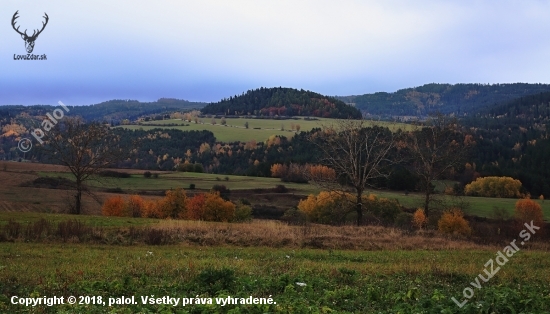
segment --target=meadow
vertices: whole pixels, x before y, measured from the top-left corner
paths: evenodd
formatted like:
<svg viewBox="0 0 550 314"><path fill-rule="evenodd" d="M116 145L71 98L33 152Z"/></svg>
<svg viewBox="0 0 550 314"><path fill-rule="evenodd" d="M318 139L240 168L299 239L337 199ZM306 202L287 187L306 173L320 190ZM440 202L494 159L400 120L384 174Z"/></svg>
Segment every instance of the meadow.
<svg viewBox="0 0 550 314"><path fill-rule="evenodd" d="M6 170L0 172L0 225L0 312L5 313L538 313L550 311L550 266L547 243L534 240L528 243L505 264L494 277L476 289L470 284L483 270L487 261L506 245L481 245L463 239L442 236L436 231L412 232L376 226L331 226L317 225L293 226L281 222L256 220L249 223L224 223L98 216L99 205L86 195L86 208L95 208L80 216L55 213L62 210L65 190L25 187L20 184L45 176L69 178L67 170L58 166L21 163L7 163ZM131 178L109 179L96 185L98 197L103 199L118 194L104 191L107 187L129 193L152 192L195 184L197 190L208 190L215 184L223 184L235 191L248 191L253 195L255 189L268 189L283 184L294 194L304 196L319 190L311 184L287 184L273 178L241 177L199 173L159 172L159 178L143 178L143 171L129 170ZM29 297L72 296L97 297L83 299L83 304L28 307L11 303L11 296ZM492 199L465 197L474 213L490 215L492 206L497 205L512 210L515 199ZM214 304L183 305L143 304L140 297L212 298ZM214 298L241 297L271 298L277 304L249 305L217 305ZM419 194L383 191L372 191L382 197L395 198L413 208L422 199ZM135 296L136 304L102 305L104 300ZM463 289L473 288L474 296L460 309L451 298L463 301ZM277 203L285 194L269 194L272 203ZM548 204L542 202L548 219Z"/></svg>
<svg viewBox="0 0 550 314"><path fill-rule="evenodd" d="M106 178L99 182L91 182L92 186L110 189L120 189L128 193L139 193L143 191L163 191L180 187L188 190L190 184L195 184L195 188L199 190L209 190L215 185L224 185L231 190L240 191L238 190L249 191L252 195L254 189L272 189L277 185L283 185L290 190L290 194L306 196L319 193L321 188L313 184L303 184L283 182L275 178L226 175L200 173L178 172L160 172L158 178L144 178L142 174L135 173L129 178ZM437 201L448 205L457 204L466 205L464 209L466 214L475 216L493 218L496 208L503 209L511 218L514 213L514 206L518 199L506 198L468 197L456 197L441 194L437 196ZM420 193L405 193L397 191L379 190L369 190L368 192L385 198L394 199L407 208L414 208L422 206L424 196ZM550 202L543 200L535 200L542 206L545 219L550 221ZM65 172L39 172L39 176L62 177L70 179L70 174Z"/></svg>
<svg viewBox="0 0 550 314"><path fill-rule="evenodd" d="M138 129L149 130L155 128L171 128L184 131L191 130L206 130L212 132L218 141L223 142L232 142L239 141L246 142L251 140L255 140L259 142L267 140L272 135L281 135L291 139L297 132L291 129L291 124L300 124L300 131L308 131L314 128L320 128L334 123L337 120L324 118L317 118L317 120L305 120L302 118L284 120L264 119L236 118L226 118L226 125L221 125L221 119L216 119L216 124L211 124L211 118L200 118L199 123L183 121L179 119L161 120L155 121L143 122L139 125L126 125L122 127L132 130ZM411 130L414 126L410 124L400 123L393 123L382 121L370 121L370 125L375 125L386 126L395 131L399 129L407 130ZM248 122L250 128L245 128L245 122Z"/></svg>
<svg viewBox="0 0 550 314"><path fill-rule="evenodd" d="M485 264L504 246L483 246L462 240L443 237L436 233L412 234L393 229L373 226L357 227L351 226L337 227L317 225L292 226L272 221L259 221L238 224L144 219L42 214L41 218L28 214L11 213L11 224L43 225L42 219L61 225L64 219L75 219L90 227L88 237L76 230L68 231L74 236L60 236L55 228L37 235L27 231L16 237L5 224L0 227L0 286L0 312L11 313L302 313L538 313L550 311L550 262L547 258L548 246L537 242L529 243L513 256L491 280L474 290L475 294L461 310L451 298L463 302L463 292L483 269ZM141 296L189 298L246 298L251 297L272 298L276 305L225 305L209 304L178 306L141 303ZM29 307L11 304L11 296L28 297L72 296L97 297L82 304ZM159 234L176 240L151 245L146 238L144 243L138 235ZM111 305L101 303L120 296L135 297L136 304Z"/></svg>

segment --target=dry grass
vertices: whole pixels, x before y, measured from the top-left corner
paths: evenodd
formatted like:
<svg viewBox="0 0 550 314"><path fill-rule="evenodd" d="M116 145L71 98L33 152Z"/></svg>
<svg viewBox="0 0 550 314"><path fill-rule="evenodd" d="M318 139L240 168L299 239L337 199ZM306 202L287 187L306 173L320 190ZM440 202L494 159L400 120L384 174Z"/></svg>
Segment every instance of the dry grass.
<svg viewBox="0 0 550 314"><path fill-rule="evenodd" d="M191 221L164 220L153 228L162 230L174 237L175 242L204 245L221 245L283 247L302 248L302 247L328 249L371 250L433 250L456 249L479 249L488 247L461 240L451 239L439 236L434 233L416 233L408 234L398 229L375 226L330 226L322 225L292 226L276 221L260 221L256 220L251 223L234 224Z"/></svg>

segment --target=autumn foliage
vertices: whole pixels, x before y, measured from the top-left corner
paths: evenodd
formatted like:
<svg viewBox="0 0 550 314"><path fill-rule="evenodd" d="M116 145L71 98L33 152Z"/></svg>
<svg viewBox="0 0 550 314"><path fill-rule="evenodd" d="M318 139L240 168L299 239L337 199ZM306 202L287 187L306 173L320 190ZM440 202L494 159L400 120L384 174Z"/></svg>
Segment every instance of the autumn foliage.
<svg viewBox="0 0 550 314"><path fill-rule="evenodd" d="M115 216L122 217L127 215L125 211L126 206L125 205L124 201L121 196L116 196L110 198L106 200L102 207L102 214L106 216Z"/></svg>
<svg viewBox="0 0 550 314"><path fill-rule="evenodd" d="M289 182L307 182L308 180L319 181L334 181L336 178L336 172L332 169L326 166L320 165L313 165L307 164L303 165L293 164L288 165L280 164L273 164L271 168L271 176L277 178L281 178L282 181Z"/></svg>
<svg viewBox="0 0 550 314"><path fill-rule="evenodd" d="M528 223L532 221L536 225L543 225L543 214L541 205L535 201L530 199L522 199L517 201L515 207L515 216L518 221L522 223Z"/></svg>
<svg viewBox="0 0 550 314"><path fill-rule="evenodd" d="M471 229L467 220L463 218L463 213L458 209L452 209L444 212L442 216L438 222L438 230L444 234L455 235L459 235L466 236L471 234Z"/></svg>
<svg viewBox="0 0 550 314"><path fill-rule="evenodd" d="M427 222L427 218L423 209L422 208L418 208L413 215L413 221L412 219L413 224L416 228L421 229L425 226Z"/></svg>
<svg viewBox="0 0 550 314"><path fill-rule="evenodd" d="M312 222L335 224L345 223L348 215L355 212L355 196L348 193L344 193L332 191L323 191L316 195L310 194L307 199L300 201L297 209L306 214L307 218ZM395 201L384 198L380 198L373 194L362 196L362 203L366 212L373 217L374 222L385 225L391 225L395 220L397 216L401 211L399 204Z"/></svg>
<svg viewBox="0 0 550 314"><path fill-rule="evenodd" d="M518 198L522 197L520 190L521 190L522 184L519 180L514 179L510 177L502 177L490 176L488 177L477 178L474 182L466 185L464 191L466 195L487 197L506 198Z"/></svg>
<svg viewBox="0 0 550 314"><path fill-rule="evenodd" d="M241 205L237 207L232 202L224 200L218 192L203 193L197 194L192 197L187 197L186 193L182 188L175 189L167 191L165 197L161 199L153 201L149 201L143 200L139 195L132 195L125 201L121 196L117 196L109 198L104 202L102 209L102 214L106 216L157 218L163 219L167 218L226 222L237 221L249 221L253 210L249 206Z"/></svg>

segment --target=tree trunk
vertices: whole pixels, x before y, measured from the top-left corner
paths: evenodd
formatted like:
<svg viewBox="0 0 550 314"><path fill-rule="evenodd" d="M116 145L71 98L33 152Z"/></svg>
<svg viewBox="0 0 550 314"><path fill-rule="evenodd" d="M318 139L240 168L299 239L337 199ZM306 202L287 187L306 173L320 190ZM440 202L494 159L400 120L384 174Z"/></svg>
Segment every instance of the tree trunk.
<svg viewBox="0 0 550 314"><path fill-rule="evenodd" d="M424 206L424 212L426 216L427 218L429 214L429 208L430 194L430 188L428 187L426 187L425 195Z"/></svg>
<svg viewBox="0 0 550 314"><path fill-rule="evenodd" d="M80 179L77 179L76 182L76 189L77 191L75 197L75 205L73 209L73 214L80 214L82 205L81 203L82 193L82 183Z"/></svg>
<svg viewBox="0 0 550 314"><path fill-rule="evenodd" d="M362 225L363 221L362 201L362 191L357 191L356 202L357 221L357 226L358 226Z"/></svg>

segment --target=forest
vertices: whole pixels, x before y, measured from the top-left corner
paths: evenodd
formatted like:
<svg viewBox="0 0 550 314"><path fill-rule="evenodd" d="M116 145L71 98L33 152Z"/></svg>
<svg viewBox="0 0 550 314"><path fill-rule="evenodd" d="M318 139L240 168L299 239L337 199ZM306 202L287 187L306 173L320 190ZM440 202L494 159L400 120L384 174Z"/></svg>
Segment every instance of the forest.
<svg viewBox="0 0 550 314"><path fill-rule="evenodd" d="M211 103L200 110L205 114L237 115L278 116L309 116L329 118L359 118L362 116L360 111L353 107L347 105L343 102L339 100L309 91L278 87L279 88L264 88L262 87L248 92L226 98L216 103Z"/></svg>
<svg viewBox="0 0 550 314"><path fill-rule="evenodd" d="M459 116L464 116L481 109L485 109L517 98L550 91L550 84L529 84L525 83L503 84L438 84L432 83L417 87L402 89L392 93L384 92L354 96L336 97L348 103L355 103L356 108L370 115L391 117L392 116L426 116L432 113L437 112Z"/></svg>

